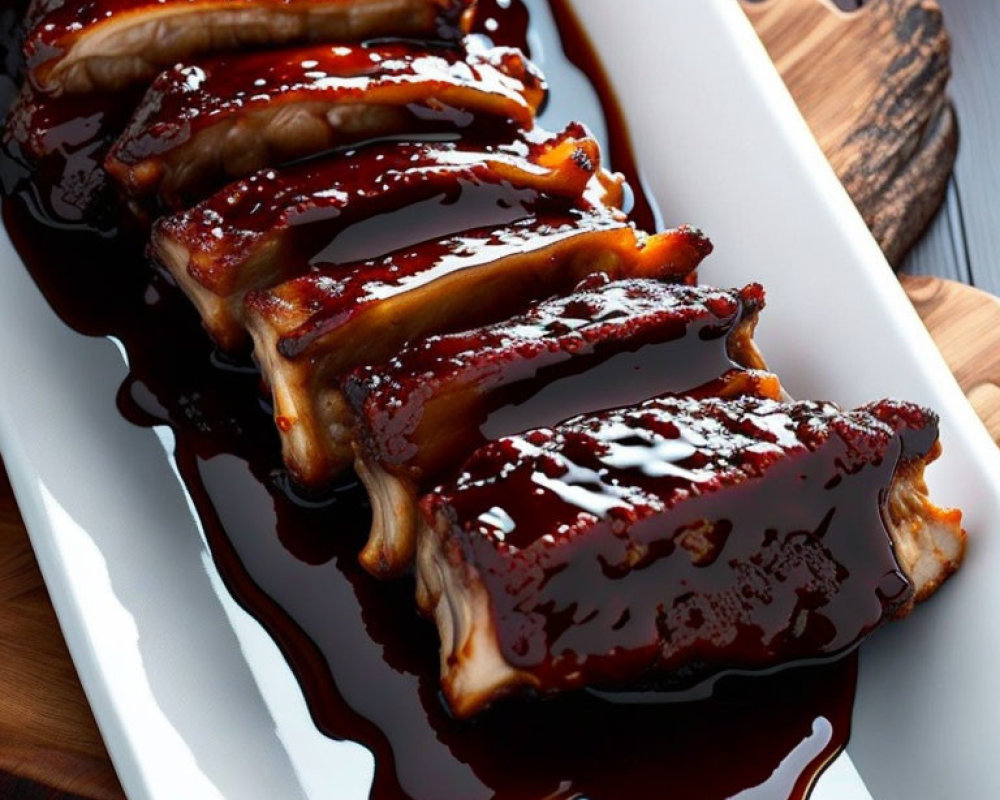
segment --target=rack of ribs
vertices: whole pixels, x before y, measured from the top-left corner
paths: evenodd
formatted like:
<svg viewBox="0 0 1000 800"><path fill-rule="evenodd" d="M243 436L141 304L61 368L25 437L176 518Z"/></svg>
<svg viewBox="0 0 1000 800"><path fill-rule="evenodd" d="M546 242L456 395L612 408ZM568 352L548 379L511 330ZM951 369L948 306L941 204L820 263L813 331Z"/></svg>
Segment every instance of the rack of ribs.
<svg viewBox="0 0 1000 800"><path fill-rule="evenodd" d="M680 228L648 237L613 213L548 210L499 226L473 229L356 265L316 266L309 274L246 297L247 324L254 341L254 353L273 395L275 422L281 435L284 459L293 477L306 486L323 485L352 463L351 432L352 416L335 381L355 367L386 361L408 342L431 334L483 324L516 313L535 298L568 291L589 274L600 271L613 278L642 277L679 280L689 275L712 246L696 228Z"/></svg>
<svg viewBox="0 0 1000 800"><path fill-rule="evenodd" d="M480 48L473 40L467 48L399 42L314 47L221 57L197 64L178 65L158 76L124 132L109 153L104 166L130 196L141 196L156 192L168 206L178 207L224 182L260 169L366 140L393 135L460 130L490 118L529 128L546 89L539 73L520 51L510 48Z"/></svg>
<svg viewBox="0 0 1000 800"><path fill-rule="evenodd" d="M249 290L266 288L304 273L312 259L322 252L327 260L335 260L338 236L357 224L379 218L383 233L370 239L376 250L359 256L367 259L398 248L384 245L418 222L421 228L447 228L416 236L415 241L459 231L470 224L469 205L482 217L495 217L525 200L536 201L538 193L561 198L583 209L618 208L622 202L622 179L601 169L599 145L583 126L576 124L556 135L535 131L501 143L449 142L393 142L368 146L284 169L266 169L228 186L192 209L160 219L152 229L150 253L154 261L167 269L196 306L210 335L226 350L234 349L244 342L243 299ZM413 207L424 202L434 207L416 212ZM481 219L472 224L486 224L501 219Z"/></svg>
<svg viewBox="0 0 1000 800"><path fill-rule="evenodd" d="M885 620L903 615L957 567L965 547L960 512L940 510L929 502L921 474L939 452L937 419L932 412L906 403L883 401L846 413L831 403L738 399L660 398L634 407L589 415L487 444L466 461L459 478L434 490L423 501L417 560L418 603L436 621L441 639L441 668L445 695L455 715L466 717L506 694L520 690L555 692L583 686L687 688L730 671L758 671L844 653Z"/></svg>
<svg viewBox="0 0 1000 800"><path fill-rule="evenodd" d="M752 340L764 297L759 285L730 290L694 285L694 271L712 247L700 231L686 226L649 236L629 223L624 179L603 169L596 139L578 123L555 135L534 125L547 91L544 77L522 52L469 35L476 0L33 0L26 24L27 82L8 120L3 141L38 179L58 172L51 207L65 206L91 224L97 205L119 211L121 197L145 224L152 209L172 211L153 225L149 254L193 301L214 341L232 351L252 340L290 476L306 488L322 488L353 463L373 499L373 524L361 564L379 578L415 568L418 605L438 626L444 695L456 717L468 717L512 692L554 693L586 687L605 692L702 690L731 672L754 673L844 654L886 620L904 615L956 569L966 546L960 513L931 504L922 473L940 452L937 417L916 405L885 400L848 412L828 402L790 401Z"/></svg>
<svg viewBox="0 0 1000 800"><path fill-rule="evenodd" d="M778 398L781 392L777 379L768 373L746 371L767 369L751 338L765 298L759 285L733 291L639 279L613 281L596 274L570 294L540 302L516 317L469 331L433 336L410 344L382 365L360 367L345 378L342 389L355 415L355 468L368 490L373 512L371 535L360 561L370 572L384 578L410 567L415 549L418 495L488 440L555 423L569 415L636 402L667 393L703 392L729 395L750 393Z"/></svg>
<svg viewBox="0 0 1000 800"><path fill-rule="evenodd" d="M28 13L25 52L30 79L39 90L54 94L118 90L153 78L156 74L178 62L220 51L321 41L355 41L378 37L455 38L470 25L474 0L221 0L68 0L61 2L34 0Z"/></svg>

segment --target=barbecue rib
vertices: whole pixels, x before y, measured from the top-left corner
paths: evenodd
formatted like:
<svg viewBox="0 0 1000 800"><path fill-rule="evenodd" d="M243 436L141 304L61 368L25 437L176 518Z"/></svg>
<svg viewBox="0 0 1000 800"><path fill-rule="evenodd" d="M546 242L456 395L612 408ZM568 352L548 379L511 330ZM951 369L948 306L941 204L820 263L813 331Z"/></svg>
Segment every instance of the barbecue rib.
<svg viewBox="0 0 1000 800"><path fill-rule="evenodd" d="M270 166L376 137L465 128L480 114L529 128L544 93L543 79L519 51L508 48L449 48L396 42L360 46L327 46L225 57L195 65L179 65L159 76L106 160L106 167L130 195L139 196L157 191L164 202L175 207L224 181Z"/></svg>
<svg viewBox="0 0 1000 800"><path fill-rule="evenodd" d="M567 291L592 272L603 272L612 277L682 278L690 273L711 248L706 238L695 229L684 228L646 237L612 214L559 211L521 219L499 228L474 229L364 263L321 268L267 291L249 293L246 299L247 324L254 341L255 355L273 394L275 419L282 438L285 461L296 480L308 486L322 485L351 463L351 414L334 382L350 369L387 360L407 342L431 334L490 322L520 310L533 298Z"/></svg>
<svg viewBox="0 0 1000 800"><path fill-rule="evenodd" d="M614 282L595 275L569 295L538 303L523 315L471 331L434 336L411 344L383 365L360 367L345 378L342 389L356 417L355 468L368 489L373 511L371 535L360 561L370 572L385 578L410 566L415 548L417 496L489 439L555 423L569 415L636 402L667 393L689 392L703 386L712 392L764 393L777 400L781 389L775 376L745 372L737 368L766 369L751 339L764 294L758 285L738 292L637 279ZM745 357L741 363L732 359L735 352Z"/></svg>
<svg viewBox="0 0 1000 800"><path fill-rule="evenodd" d="M316 41L353 41L382 36L455 37L469 25L474 0L129 0L68 0L61 2L34 0L28 19L30 29L25 46L29 76L37 89L53 94L88 92L95 90L114 91L152 78L161 70L183 60L223 50Z"/></svg>
<svg viewBox="0 0 1000 800"><path fill-rule="evenodd" d="M827 402L791 402L752 340L764 297L760 285L730 290L695 285L695 270L712 246L698 230L686 226L649 237L629 223L624 178L602 169L598 143L581 124L552 135L534 124L547 92L545 78L518 48L486 46L490 35L470 35L476 0L32 0L24 25L27 78L4 131L9 183L30 174L30 212L101 231L121 224L122 201L146 224L153 212L176 212L155 222L148 252L194 302L210 335L226 351L253 342L290 476L307 489L322 489L353 462L372 499L372 529L360 562L373 576L393 577L415 563L417 604L438 627L443 692L456 718L469 717L509 694L571 692L662 694L703 691L730 673L759 673L844 654L886 620L905 615L954 573L965 553L961 513L931 504L923 472L940 454L937 416L918 406L886 399L849 412ZM497 17L483 23L499 40L522 39ZM154 303L159 286L139 284Z"/></svg>
<svg viewBox="0 0 1000 800"><path fill-rule="evenodd" d="M436 619L442 642L441 661L445 694L455 714L466 717L503 695L526 687L547 693L581 686L643 684L684 689L728 670L764 670L799 660L841 654L886 619L904 614L957 567L965 547L959 512L938 510L927 499L922 470L937 454L937 420L931 411L887 400L847 413L828 403L666 398L625 409L590 415L488 444L466 461L460 478L424 498L417 567L419 605Z"/></svg>
<svg viewBox="0 0 1000 800"><path fill-rule="evenodd" d="M233 349L245 340L242 299L249 290L269 287L305 272L311 259L352 224L402 209L404 221L447 227L430 235L454 234L471 223L462 206L493 206L484 216L498 217L496 192L503 206L512 208L511 197L521 200L525 189L561 197L581 208L618 208L622 201L621 178L601 170L599 145L581 125L572 125L559 135L536 132L502 144L486 145L444 142L413 143L401 142L370 146L281 170L266 169L229 186L188 211L161 219L153 228L150 250L153 259L168 270L198 309L210 334L225 349ZM407 227L384 219L383 235L374 239L375 250L358 257L373 257L397 248L383 245L398 238L393 229ZM413 204L437 199L437 220L423 218L435 215L414 212ZM469 195L484 194L486 202L468 203ZM500 220L484 219L472 222L474 227Z"/></svg>

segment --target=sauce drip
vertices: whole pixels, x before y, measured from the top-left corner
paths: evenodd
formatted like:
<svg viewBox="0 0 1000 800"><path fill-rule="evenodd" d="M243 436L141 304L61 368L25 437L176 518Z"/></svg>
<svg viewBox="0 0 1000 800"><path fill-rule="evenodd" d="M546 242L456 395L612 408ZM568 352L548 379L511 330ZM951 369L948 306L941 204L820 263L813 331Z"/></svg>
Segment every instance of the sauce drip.
<svg viewBox="0 0 1000 800"><path fill-rule="evenodd" d="M332 737L360 741L376 755L373 799L484 800L671 798L803 798L818 772L846 743L855 681L856 660L790 669L776 676L719 681L713 699L683 703L627 702L583 692L544 701L515 698L464 724L451 720L439 698L437 638L432 626L416 614L412 579L379 584L356 564L370 518L364 491L347 480L322 497L297 496L282 469L277 435L267 410L261 408L258 376L248 362L215 353L187 299L160 274L140 268L146 234L120 228L113 236L82 226L52 226L47 184L5 160L4 223L39 288L65 323L83 335L115 337L127 350L132 371L117 396L122 415L140 426L170 424L176 435L176 461L199 514L220 573L233 594L275 638L301 682L318 727ZM641 187L620 114L601 70L563 0L552 0L568 58L592 75L603 100L610 141L609 162ZM519 0L482 0L479 31L504 43L524 45L529 16ZM633 215L642 228L655 225L655 205L637 190ZM555 92L559 77L549 70Z"/></svg>

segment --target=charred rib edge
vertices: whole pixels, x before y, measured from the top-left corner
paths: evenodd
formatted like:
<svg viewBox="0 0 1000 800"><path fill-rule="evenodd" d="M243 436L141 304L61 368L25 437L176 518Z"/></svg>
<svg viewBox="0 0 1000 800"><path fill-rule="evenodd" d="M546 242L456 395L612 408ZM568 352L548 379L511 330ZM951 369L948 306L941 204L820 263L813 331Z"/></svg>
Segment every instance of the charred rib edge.
<svg viewBox="0 0 1000 800"><path fill-rule="evenodd" d="M921 602L929 597L957 570L963 559L966 547L967 537L961 525L961 511L954 509L943 509L931 503L924 475L926 466L938 458L942 449L938 441L925 458L915 458L900 465L890 487L884 517L900 567L915 586L914 602ZM912 608L912 603L900 610L898 616L905 616Z"/></svg>
<svg viewBox="0 0 1000 800"><path fill-rule="evenodd" d="M416 547L418 490L413 482L386 469L374 458L370 457L364 444L355 438L352 444L355 455L354 468L371 498L372 522L368 542L359 557L360 564L374 577L391 578L403 572L412 564ZM760 371L753 376L761 380L767 371L765 360L753 340L753 334L760 316L756 310L740 321L730 334L728 352L736 364L750 370ZM732 394L738 394L744 386L738 380L732 384ZM773 393L776 398L785 394L783 389L775 386Z"/></svg>
<svg viewBox="0 0 1000 800"><path fill-rule="evenodd" d="M489 598L475 568L463 560L458 552L446 552L437 533L421 521L417 547L417 583L416 596L418 607L435 621L441 640L440 655L442 686L453 714L460 718L469 717L493 701L522 687L538 687L538 681L529 673L512 668L504 659L499 649ZM443 527L448 526L444 520L439 520Z"/></svg>

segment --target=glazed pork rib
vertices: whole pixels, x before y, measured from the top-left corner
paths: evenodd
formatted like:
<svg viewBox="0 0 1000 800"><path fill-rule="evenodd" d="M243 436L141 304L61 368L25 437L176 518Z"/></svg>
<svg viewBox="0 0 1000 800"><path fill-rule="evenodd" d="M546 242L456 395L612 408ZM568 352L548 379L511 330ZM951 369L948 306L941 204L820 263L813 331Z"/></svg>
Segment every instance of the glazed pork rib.
<svg viewBox="0 0 1000 800"><path fill-rule="evenodd" d="M582 283L572 294L540 302L516 317L469 331L435 336L412 343L383 365L360 367L345 378L342 389L357 419L355 438L355 468L369 492L373 513L371 535L360 561L372 573L385 578L411 566L415 548L418 495L489 439L555 423L569 415L643 401L657 395L694 391L765 394L777 400L781 388L775 376L741 369L767 369L751 338L764 299L762 288L753 284L740 292L638 279L611 282L599 274ZM745 357L738 364L733 354Z"/></svg>
<svg viewBox="0 0 1000 800"><path fill-rule="evenodd" d="M682 228L647 237L613 214L559 211L523 218L504 226L473 229L356 265L332 265L265 291L249 293L246 299L247 324L254 341L254 352L272 392L276 425L281 434L285 461L295 479L307 486L323 485L352 462L350 411L334 382L353 368L386 360L408 342L435 333L478 325L518 312L531 299L568 291L590 273L602 272L612 277L681 278L689 274L712 247L697 229Z"/></svg>
<svg viewBox="0 0 1000 800"><path fill-rule="evenodd" d="M464 464L460 478L425 497L417 563L418 603L438 624L444 692L455 714L469 716L506 693L527 689L549 693L584 686L643 685L682 690L731 670L765 670L800 660L842 654L886 619L905 614L956 568L965 549L960 512L939 510L927 499L922 470L938 453L936 416L920 407L886 400L846 413L830 403L787 403L748 397L734 400L662 398L629 408L585 416L485 445Z"/></svg>
<svg viewBox="0 0 1000 800"><path fill-rule="evenodd" d="M456 233L470 221L455 209L470 205L495 218L501 214L497 204L509 209L525 199L536 200L538 193L565 198L569 204L586 209L621 207L622 179L601 169L599 144L582 126L573 124L557 136L539 131L496 146L457 142L397 142L376 144L280 170L266 169L233 184L189 210L160 219L153 227L150 249L152 259L168 270L198 309L208 331L222 348L232 350L244 342L243 298L249 290L267 288L305 272L312 257L336 243L338 236L353 224L383 215L382 234L371 238L375 250L358 257L373 257L398 248L382 245L400 237L389 232L398 227L385 215L408 208L408 219L418 216L421 226L446 226L435 234ZM429 212L413 213L413 204L440 198L435 220ZM483 218L478 225L495 221ZM430 238L423 234L412 241Z"/></svg>
<svg viewBox="0 0 1000 800"><path fill-rule="evenodd" d="M28 15L29 32L25 46L29 76L37 89L53 94L119 90L131 84L151 80L160 70L191 58L225 50L324 41L355 41L376 37L397 36L427 38L455 38L470 25L474 0L127 0L34 0Z"/></svg>
<svg viewBox="0 0 1000 800"><path fill-rule="evenodd" d="M542 77L520 51L511 48L437 47L413 43L390 42L367 45L324 46L223 57L195 65L179 65L158 76L130 123L109 154L105 166L129 194L137 197L157 191L164 202L175 207L228 179L239 177L260 169L373 138L402 134L461 130L478 117L491 117L528 128L545 93Z"/></svg>

